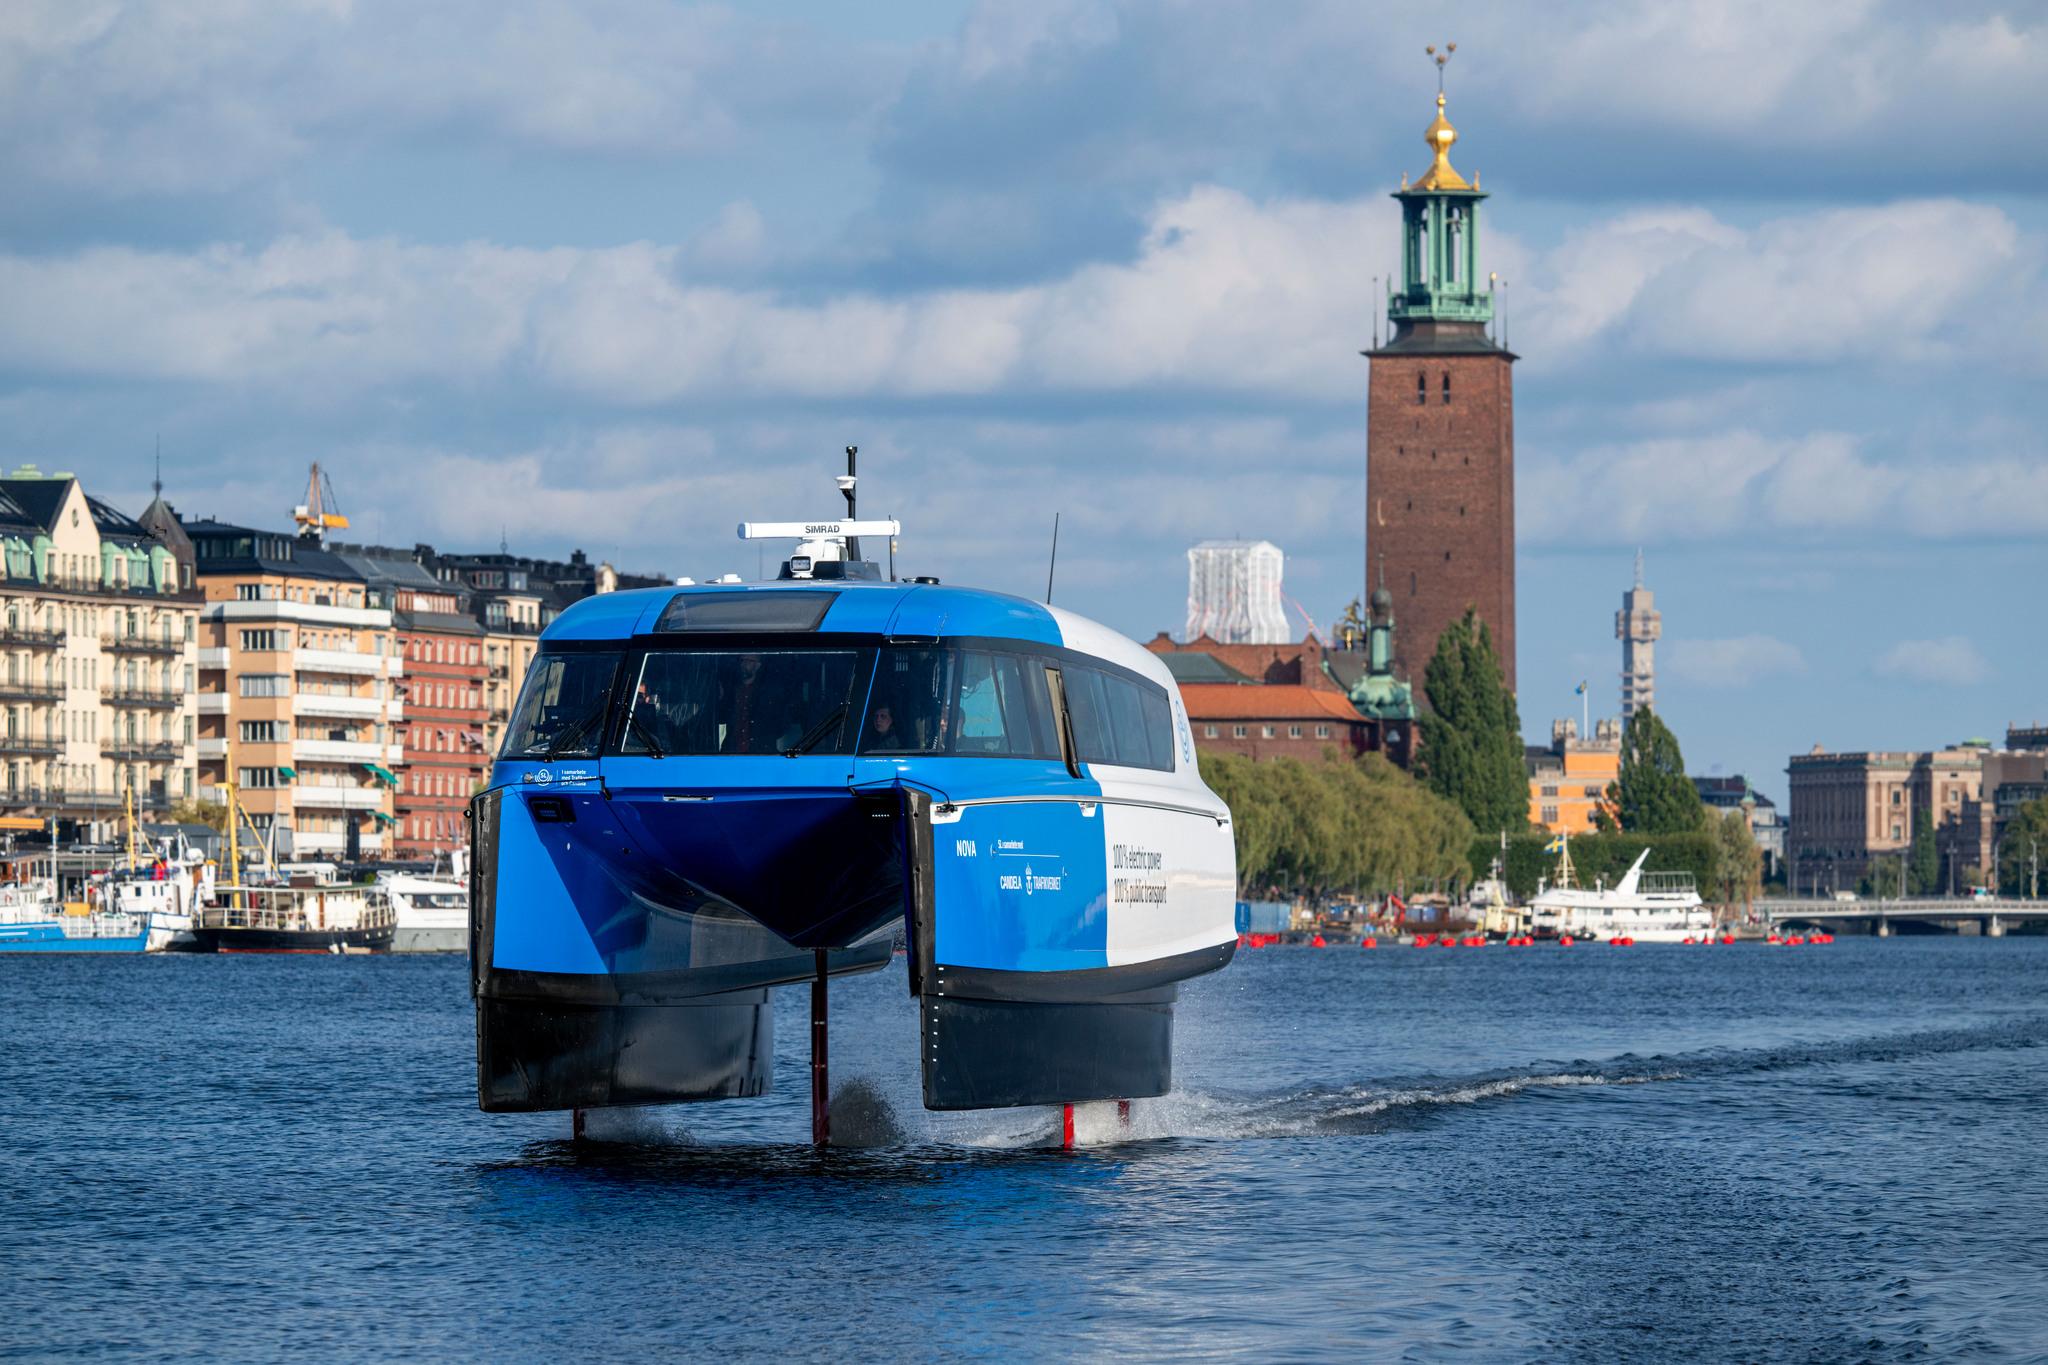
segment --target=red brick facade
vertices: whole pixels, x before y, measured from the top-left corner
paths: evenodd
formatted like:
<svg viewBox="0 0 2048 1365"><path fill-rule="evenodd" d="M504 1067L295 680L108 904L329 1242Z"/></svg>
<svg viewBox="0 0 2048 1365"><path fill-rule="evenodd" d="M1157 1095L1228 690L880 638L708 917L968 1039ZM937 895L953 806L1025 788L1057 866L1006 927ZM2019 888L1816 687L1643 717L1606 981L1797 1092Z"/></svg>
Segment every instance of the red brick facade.
<svg viewBox="0 0 2048 1365"><path fill-rule="evenodd" d="M473 792L483 784L489 760L484 748L484 666L481 628L426 629L403 624L406 613L401 612L398 638L404 661L405 720L404 727L405 763L395 801L394 857L405 860L431 859L454 850L467 838L462 811Z"/></svg>
<svg viewBox="0 0 2048 1365"><path fill-rule="evenodd" d="M1209 655L1254 682L1265 684L1294 684L1342 695L1343 689L1329 677L1322 664L1324 646L1312 634L1297 643L1222 645L1205 634L1186 642L1176 642L1163 630L1144 646L1155 654L1196 653Z"/></svg>
<svg viewBox="0 0 2048 1365"><path fill-rule="evenodd" d="M1370 748L1372 726L1336 691L1291 684L1259 685L1190 683L1179 686L1197 746L1204 750L1239 754L1256 760L1287 757L1319 762L1334 753L1345 760L1354 757Z"/></svg>
<svg viewBox="0 0 2048 1365"><path fill-rule="evenodd" d="M1375 585L1383 568L1398 626L1394 672L1420 685L1440 633L1472 606L1490 627L1510 690L1515 687L1514 494L1511 353L1491 347L1476 327L1450 344L1467 348L1440 352L1407 340L1371 353L1368 406L1368 562Z"/></svg>

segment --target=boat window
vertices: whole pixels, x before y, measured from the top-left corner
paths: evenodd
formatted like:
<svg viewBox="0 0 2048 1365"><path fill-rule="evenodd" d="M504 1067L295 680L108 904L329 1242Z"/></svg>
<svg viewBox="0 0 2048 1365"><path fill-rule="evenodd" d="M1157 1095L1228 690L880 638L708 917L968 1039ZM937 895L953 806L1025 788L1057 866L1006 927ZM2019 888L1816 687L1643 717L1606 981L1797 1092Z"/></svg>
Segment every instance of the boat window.
<svg viewBox="0 0 2048 1365"><path fill-rule="evenodd" d="M1062 669L1078 747L1082 761L1169 771L1173 769L1171 709L1162 688L1118 674L1079 665L1067 665Z"/></svg>
<svg viewBox="0 0 2048 1365"><path fill-rule="evenodd" d="M1029 666L1021 656L987 650L916 646L888 648L881 657L859 750L866 754L928 754L1060 758L1060 748L1042 668Z"/></svg>
<svg viewBox="0 0 2048 1365"><path fill-rule="evenodd" d="M537 656L524 685L501 752L503 757L586 757L595 755L603 736L605 717L620 656L615 653L580 653Z"/></svg>
<svg viewBox="0 0 2048 1365"><path fill-rule="evenodd" d="M837 594L824 591L774 591L690 592L678 594L663 611L654 628L659 633L690 632L798 632L815 630Z"/></svg>
<svg viewBox="0 0 2048 1365"><path fill-rule="evenodd" d="M656 755L775 754L795 749L814 754L848 753L860 698L855 683L865 681L864 651L853 649L656 650L644 657L620 740L623 753Z"/></svg>

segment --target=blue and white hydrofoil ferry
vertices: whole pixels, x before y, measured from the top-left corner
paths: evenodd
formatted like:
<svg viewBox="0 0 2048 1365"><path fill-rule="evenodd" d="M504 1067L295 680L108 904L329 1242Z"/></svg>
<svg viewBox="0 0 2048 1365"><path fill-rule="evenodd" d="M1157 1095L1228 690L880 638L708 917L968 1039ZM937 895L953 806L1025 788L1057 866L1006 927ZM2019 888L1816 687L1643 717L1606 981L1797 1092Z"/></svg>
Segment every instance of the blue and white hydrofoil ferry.
<svg viewBox="0 0 2048 1365"><path fill-rule="evenodd" d="M488 788L473 803L472 955L482 1109L498 1112L753 1097L770 1087L773 1054L768 988L813 980L814 1118L822 1101L824 979L883 966L901 939L920 1010L924 1103L939 1110L1149 1097L1169 1090L1176 983L1225 966L1235 949L1233 836L1228 809L1199 779L1188 720L1170 675L1152 655L1117 633L1049 605L930 581L889 582L858 556L858 536L894 536L893 521L743 525L741 535L803 538L778 581L640 590L592 597L568 609L544 632Z"/></svg>

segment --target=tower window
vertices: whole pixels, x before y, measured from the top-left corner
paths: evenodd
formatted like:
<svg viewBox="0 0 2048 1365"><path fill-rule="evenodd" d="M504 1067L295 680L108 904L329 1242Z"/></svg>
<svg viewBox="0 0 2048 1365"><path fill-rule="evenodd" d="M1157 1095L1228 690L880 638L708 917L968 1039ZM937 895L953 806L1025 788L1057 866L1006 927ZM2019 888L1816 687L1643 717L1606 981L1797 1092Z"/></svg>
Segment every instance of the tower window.
<svg viewBox="0 0 2048 1365"><path fill-rule="evenodd" d="M1451 402L1451 377L1449 372L1442 372L1442 402L1447 405Z"/></svg>
<svg viewBox="0 0 2048 1365"><path fill-rule="evenodd" d="M1427 390L1426 375L1418 371L1417 378L1416 401L1418 405L1425 405L1427 400Z"/></svg>
<svg viewBox="0 0 2048 1365"><path fill-rule="evenodd" d="M1447 563L1451 561L1452 557L1451 551L1446 550L1444 554L1444 561Z"/></svg>

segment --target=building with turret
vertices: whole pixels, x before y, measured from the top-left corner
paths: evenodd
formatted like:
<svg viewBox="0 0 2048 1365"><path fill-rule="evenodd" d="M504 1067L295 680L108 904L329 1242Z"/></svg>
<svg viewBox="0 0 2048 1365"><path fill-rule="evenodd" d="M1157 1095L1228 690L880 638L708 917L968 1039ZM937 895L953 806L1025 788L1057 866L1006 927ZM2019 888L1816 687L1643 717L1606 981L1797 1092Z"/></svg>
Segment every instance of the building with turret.
<svg viewBox="0 0 2048 1365"><path fill-rule="evenodd" d="M1654 607L1654 595L1644 584L1642 555L1639 549L1635 558L1634 587L1623 594L1623 604L1615 619L1615 637L1623 642L1623 663L1621 675L1621 704L1624 723L1633 717L1638 709L1654 709L1654 645L1661 636L1661 615Z"/></svg>
<svg viewBox="0 0 2048 1365"><path fill-rule="evenodd" d="M1379 561L1403 623L1392 671L1410 679L1421 676L1443 630L1472 608L1490 629L1509 689L1516 686L1515 566L1512 353L1488 333L1494 317L1494 280L1481 272L1479 177L1468 180L1451 165L1450 152L1459 135L1448 120L1440 89L1435 118L1424 135L1434 159L1423 175L1394 194L1402 213L1400 278L1386 300L1389 337L1366 353L1369 358L1367 508L1368 553Z"/></svg>

